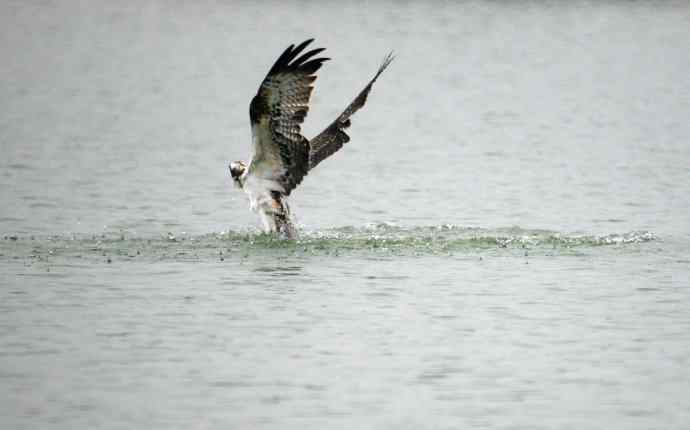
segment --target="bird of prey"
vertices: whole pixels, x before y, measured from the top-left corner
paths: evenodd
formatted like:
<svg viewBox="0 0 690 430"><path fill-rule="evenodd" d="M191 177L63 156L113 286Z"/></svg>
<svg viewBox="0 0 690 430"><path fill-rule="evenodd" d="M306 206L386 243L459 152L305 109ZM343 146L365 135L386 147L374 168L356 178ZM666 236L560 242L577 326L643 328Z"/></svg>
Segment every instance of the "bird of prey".
<svg viewBox="0 0 690 430"><path fill-rule="evenodd" d="M301 134L301 125L309 109L309 102L317 72L328 58L318 56L325 48L313 49L301 54L314 39L309 39L297 45L290 45L279 57L269 71L251 102L249 108L253 145L253 154L250 162L238 161L228 164L234 185L247 193L252 211L259 212L265 232L276 233L285 238L291 239L296 237L296 230L291 218L287 198L308 173L322 161L337 151L351 139L344 131L350 126L350 117L364 105L373 84L393 59L392 53L387 55L375 75L343 112L317 136L309 140Z"/></svg>

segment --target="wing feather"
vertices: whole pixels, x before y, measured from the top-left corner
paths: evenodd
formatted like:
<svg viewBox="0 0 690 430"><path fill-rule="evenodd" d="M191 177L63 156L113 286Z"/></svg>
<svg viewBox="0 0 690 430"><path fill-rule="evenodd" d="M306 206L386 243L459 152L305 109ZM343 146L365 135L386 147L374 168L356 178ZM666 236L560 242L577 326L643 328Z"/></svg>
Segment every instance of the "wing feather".
<svg viewBox="0 0 690 430"><path fill-rule="evenodd" d="M384 59L376 74L367 85L350 104L341 115L322 132L310 141L309 162L309 169L312 169L322 161L340 149L345 143L349 142L350 138L344 130L348 128L351 124L350 117L361 108L363 107L374 83L381 74L388 66L394 58L393 54L389 53Z"/></svg>
<svg viewBox="0 0 690 430"><path fill-rule="evenodd" d="M311 50L298 57L314 39L309 39L297 45L290 45L279 57L269 71L258 90L250 105L250 118L255 145L254 156L249 167L249 172L277 182L281 188L280 192L287 195L300 183L309 170L309 142L301 133L301 125L310 109L308 105L313 88L312 84L316 78L315 73L328 58L320 57L313 58L325 49L319 48Z"/></svg>

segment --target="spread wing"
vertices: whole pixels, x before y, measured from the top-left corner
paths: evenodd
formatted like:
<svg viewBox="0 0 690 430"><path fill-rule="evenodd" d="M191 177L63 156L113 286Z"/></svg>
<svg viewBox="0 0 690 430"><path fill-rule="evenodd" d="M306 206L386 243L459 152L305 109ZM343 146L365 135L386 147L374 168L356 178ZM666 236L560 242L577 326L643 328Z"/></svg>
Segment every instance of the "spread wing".
<svg viewBox="0 0 690 430"><path fill-rule="evenodd" d="M394 56L390 53L385 58L374 77L350 104L341 115L322 132L310 141L309 162L309 169L312 169L322 161L340 149L351 138L343 131L351 125L350 117L362 107L366 102L369 93L374 83L381 74L393 60Z"/></svg>
<svg viewBox="0 0 690 430"><path fill-rule="evenodd" d="M309 142L301 133L300 126L307 114L309 101L313 88L312 84L316 78L315 73L328 58L315 58L324 48L310 50L298 57L314 39L309 39L296 46L290 45L277 60L267 74L250 105L250 116L254 145L254 154L248 172L268 181L274 181L278 192L288 195L298 185L309 170Z"/></svg>

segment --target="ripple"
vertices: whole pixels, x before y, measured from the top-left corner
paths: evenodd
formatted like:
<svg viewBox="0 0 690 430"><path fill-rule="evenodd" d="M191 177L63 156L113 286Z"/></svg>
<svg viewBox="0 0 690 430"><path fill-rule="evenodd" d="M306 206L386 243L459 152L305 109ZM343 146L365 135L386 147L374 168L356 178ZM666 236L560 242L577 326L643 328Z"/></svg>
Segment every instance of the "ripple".
<svg viewBox="0 0 690 430"><path fill-rule="evenodd" d="M33 169L33 167L27 164L21 163L11 163L13 164L8 164L7 167L8 169L17 170L29 170Z"/></svg>

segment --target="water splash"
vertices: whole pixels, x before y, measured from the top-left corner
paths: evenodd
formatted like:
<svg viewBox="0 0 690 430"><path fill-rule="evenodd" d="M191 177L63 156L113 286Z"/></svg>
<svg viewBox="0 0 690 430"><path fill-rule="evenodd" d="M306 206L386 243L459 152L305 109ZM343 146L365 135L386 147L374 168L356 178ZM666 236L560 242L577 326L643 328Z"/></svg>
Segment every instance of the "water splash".
<svg viewBox="0 0 690 430"><path fill-rule="evenodd" d="M247 257L260 253L328 255L355 254L426 255L446 255L455 253L492 252L570 253L585 249L606 246L623 246L658 240L652 232L638 231L619 234L595 235L572 235L546 230L524 229L517 227L498 229L486 229L447 225L415 227L402 227L390 224L373 224L362 227L345 227L303 232L298 240L290 241L254 231L227 231L202 235L176 234L169 232L151 238L129 237L125 234L110 235L30 237L6 236L0 241L0 259L25 259L36 261L58 257L84 259L98 258L110 263L113 259L195 260L217 258Z"/></svg>

